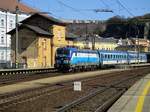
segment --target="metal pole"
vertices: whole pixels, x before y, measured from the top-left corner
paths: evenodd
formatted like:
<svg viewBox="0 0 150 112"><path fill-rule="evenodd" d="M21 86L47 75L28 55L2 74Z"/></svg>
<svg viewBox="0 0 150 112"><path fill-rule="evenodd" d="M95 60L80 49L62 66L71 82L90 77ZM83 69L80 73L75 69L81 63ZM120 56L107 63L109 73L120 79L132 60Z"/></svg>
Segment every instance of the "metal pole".
<svg viewBox="0 0 150 112"><path fill-rule="evenodd" d="M96 35L93 35L92 40L92 50L95 50L95 41Z"/></svg>
<svg viewBox="0 0 150 112"><path fill-rule="evenodd" d="M8 23L7 18L8 20L7 14L7 10L6 12L6 67L7 65L7 55L8 57L7 52L7 21Z"/></svg>
<svg viewBox="0 0 150 112"><path fill-rule="evenodd" d="M139 41L139 29L138 32L138 65L139 63L139 54L140 50Z"/></svg>
<svg viewBox="0 0 150 112"><path fill-rule="evenodd" d="M90 47L88 45L88 25L87 27L88 23L86 23L86 48Z"/></svg>
<svg viewBox="0 0 150 112"><path fill-rule="evenodd" d="M136 34L137 46L136 44L137 48L136 46L137 56L137 60L138 62L137 63L139 64L139 36L138 38L139 34L138 26L136 27L137 29L137 36Z"/></svg>
<svg viewBox="0 0 150 112"><path fill-rule="evenodd" d="M15 56L16 60L15 58L15 67L18 68L18 17L19 9L17 5L16 7L16 50L15 54L16 52Z"/></svg>

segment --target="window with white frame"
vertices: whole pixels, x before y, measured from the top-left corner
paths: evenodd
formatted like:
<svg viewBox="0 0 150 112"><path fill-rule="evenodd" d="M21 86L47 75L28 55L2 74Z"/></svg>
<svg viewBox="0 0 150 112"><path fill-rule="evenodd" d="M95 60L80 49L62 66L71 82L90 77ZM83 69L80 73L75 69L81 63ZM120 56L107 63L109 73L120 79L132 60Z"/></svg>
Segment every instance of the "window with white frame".
<svg viewBox="0 0 150 112"><path fill-rule="evenodd" d="M1 27L4 27L4 19L1 19Z"/></svg>
<svg viewBox="0 0 150 112"><path fill-rule="evenodd" d="M4 44L4 34L1 35L1 41L0 39L1 44Z"/></svg>
<svg viewBox="0 0 150 112"><path fill-rule="evenodd" d="M10 28L13 28L13 20L10 20L9 25Z"/></svg>
<svg viewBox="0 0 150 112"><path fill-rule="evenodd" d="M4 52L1 52L1 60L4 60Z"/></svg>

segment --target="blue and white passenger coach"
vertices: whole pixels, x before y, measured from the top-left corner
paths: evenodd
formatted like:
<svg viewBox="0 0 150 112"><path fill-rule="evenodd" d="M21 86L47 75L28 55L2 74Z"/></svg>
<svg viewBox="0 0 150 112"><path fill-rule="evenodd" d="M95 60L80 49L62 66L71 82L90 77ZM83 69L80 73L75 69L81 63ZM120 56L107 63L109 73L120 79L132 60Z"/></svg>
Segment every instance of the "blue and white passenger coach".
<svg viewBox="0 0 150 112"><path fill-rule="evenodd" d="M93 50L80 50L76 48L64 47L63 48L59 48L56 50L55 63L55 68L62 70L63 68L63 70L68 69L66 70L70 69L81 68L79 69L83 68L94 67L92 68L97 67L99 67L100 60L98 52Z"/></svg>
<svg viewBox="0 0 150 112"><path fill-rule="evenodd" d="M126 64L125 63L127 64L128 62L128 56L127 52L121 51L117 51L103 50L98 50L100 57L101 62L101 66L109 65L107 66L111 65L122 64Z"/></svg>

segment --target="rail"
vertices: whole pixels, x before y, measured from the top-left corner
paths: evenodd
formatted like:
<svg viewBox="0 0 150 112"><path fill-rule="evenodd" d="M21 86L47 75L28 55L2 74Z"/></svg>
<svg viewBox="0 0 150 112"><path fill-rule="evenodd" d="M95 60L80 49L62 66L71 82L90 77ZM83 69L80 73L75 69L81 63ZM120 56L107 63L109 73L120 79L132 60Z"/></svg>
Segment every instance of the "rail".
<svg viewBox="0 0 150 112"><path fill-rule="evenodd" d="M28 69L6 69L0 70L0 75L8 75L21 74L25 74L38 73L46 73L54 71L57 71L53 68L32 68Z"/></svg>

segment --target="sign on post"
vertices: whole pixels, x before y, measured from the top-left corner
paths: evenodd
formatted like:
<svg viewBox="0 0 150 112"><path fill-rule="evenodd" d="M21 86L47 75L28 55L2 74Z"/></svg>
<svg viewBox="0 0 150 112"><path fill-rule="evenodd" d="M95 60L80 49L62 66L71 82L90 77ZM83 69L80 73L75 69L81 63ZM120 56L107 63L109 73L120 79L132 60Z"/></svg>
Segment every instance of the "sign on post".
<svg viewBox="0 0 150 112"><path fill-rule="evenodd" d="M74 91L81 91L81 81L75 81L74 84Z"/></svg>

